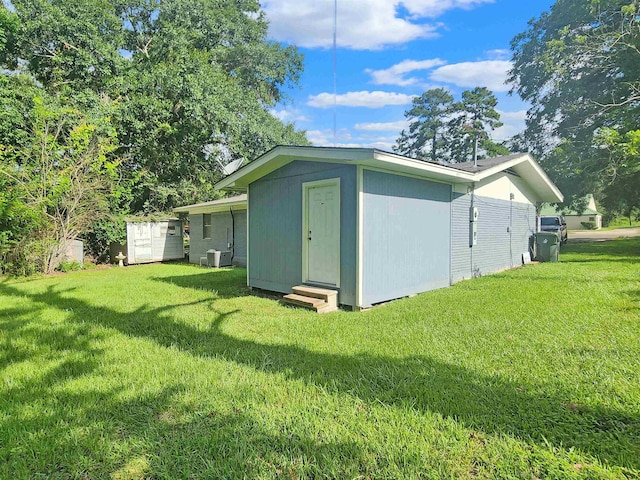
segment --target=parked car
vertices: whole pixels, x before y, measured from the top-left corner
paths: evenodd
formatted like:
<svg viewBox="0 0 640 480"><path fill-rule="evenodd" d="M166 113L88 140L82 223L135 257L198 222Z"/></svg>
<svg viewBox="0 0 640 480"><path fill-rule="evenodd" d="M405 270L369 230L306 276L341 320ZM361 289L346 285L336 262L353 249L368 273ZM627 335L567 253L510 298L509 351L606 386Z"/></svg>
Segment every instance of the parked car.
<svg viewBox="0 0 640 480"><path fill-rule="evenodd" d="M558 215L558 216L540 216L541 231L545 231L556 232L560 239L561 243L566 244L568 240L568 236L566 222L563 216Z"/></svg>

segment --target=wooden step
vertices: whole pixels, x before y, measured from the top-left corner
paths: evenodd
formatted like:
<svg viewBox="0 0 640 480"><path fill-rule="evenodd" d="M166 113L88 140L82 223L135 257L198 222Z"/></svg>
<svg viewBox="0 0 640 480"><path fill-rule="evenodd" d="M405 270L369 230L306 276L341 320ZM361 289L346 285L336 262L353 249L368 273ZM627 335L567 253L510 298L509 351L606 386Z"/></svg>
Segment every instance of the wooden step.
<svg viewBox="0 0 640 480"><path fill-rule="evenodd" d="M323 299L301 295L294 293L283 296L283 302L293 305L314 310L319 313L326 313L337 310L337 306L331 305L324 301Z"/></svg>
<svg viewBox="0 0 640 480"><path fill-rule="evenodd" d="M335 290L319 288L320 287L314 287L303 285L299 285L292 288L293 293L299 295L307 297L318 298L324 300L328 304L336 307L338 306L337 293L339 293Z"/></svg>

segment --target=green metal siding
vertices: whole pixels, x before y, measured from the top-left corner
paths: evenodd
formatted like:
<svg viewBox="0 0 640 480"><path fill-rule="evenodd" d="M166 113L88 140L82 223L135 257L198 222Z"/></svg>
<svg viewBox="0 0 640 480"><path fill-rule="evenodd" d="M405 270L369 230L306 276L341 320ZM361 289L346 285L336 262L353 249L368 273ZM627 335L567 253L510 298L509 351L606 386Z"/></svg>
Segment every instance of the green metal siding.
<svg viewBox="0 0 640 480"><path fill-rule="evenodd" d="M249 286L285 293L290 293L292 286L302 283L302 183L332 178L340 178L340 229L341 233L340 248L340 276L339 303L346 305L355 306L357 202L356 166L315 162L295 161L250 184L249 189L249 267L248 282Z"/></svg>
<svg viewBox="0 0 640 480"><path fill-rule="evenodd" d="M364 199L363 212L363 275L362 306L368 306L372 304L437 288L448 286L450 277L450 208L451 186L419 179L365 170L363 180Z"/></svg>

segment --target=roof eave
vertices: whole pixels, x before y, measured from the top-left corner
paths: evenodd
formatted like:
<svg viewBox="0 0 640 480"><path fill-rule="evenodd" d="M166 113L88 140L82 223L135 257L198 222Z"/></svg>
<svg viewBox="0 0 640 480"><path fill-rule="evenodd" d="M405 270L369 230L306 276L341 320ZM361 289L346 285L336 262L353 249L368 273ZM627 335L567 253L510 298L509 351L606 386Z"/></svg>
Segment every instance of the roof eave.
<svg viewBox="0 0 640 480"><path fill-rule="evenodd" d="M564 197L535 160L527 153L483 171L475 173L413 159L389 152L368 148L346 149L339 147L313 147L279 146L267 152L233 174L220 181L213 187L217 190L228 190L245 191L250 183L295 160L331 162L366 166L390 171L391 173L411 175L454 183L468 183L477 182L511 168L523 171L534 190L540 202L562 202ZM528 174L534 174L533 178Z"/></svg>
<svg viewBox="0 0 640 480"><path fill-rule="evenodd" d="M336 147L321 147L277 146L214 185L215 190L225 190L246 191L248 184L295 160L312 160L337 163L352 162L372 157L374 150L369 148L351 148L346 156L344 148Z"/></svg>
<svg viewBox="0 0 640 480"><path fill-rule="evenodd" d="M483 171L477 174L479 181L509 169L514 169L517 173L519 169L523 173L522 177L527 179L534 189L539 202L559 203L563 201L564 197L560 191L549 178L544 171L531 155L527 154L522 155ZM531 176L533 172L537 178Z"/></svg>
<svg viewBox="0 0 640 480"><path fill-rule="evenodd" d="M245 199L245 201L229 202L229 203L209 205L196 205L179 207L172 209L176 213L186 213L190 214L207 213L211 213L228 211L230 208L235 209L247 209L247 203Z"/></svg>

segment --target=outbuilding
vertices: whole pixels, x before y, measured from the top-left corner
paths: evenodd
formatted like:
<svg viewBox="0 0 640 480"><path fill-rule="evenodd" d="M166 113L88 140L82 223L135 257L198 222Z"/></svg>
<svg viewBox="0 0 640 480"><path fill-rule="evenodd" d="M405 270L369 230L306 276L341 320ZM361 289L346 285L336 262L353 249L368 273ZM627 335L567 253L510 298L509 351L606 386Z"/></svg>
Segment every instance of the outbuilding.
<svg viewBox="0 0 640 480"><path fill-rule="evenodd" d="M598 229L602 228L602 216L598 211L593 195L589 193L583 200L584 208L579 211L564 207L549 205L544 205L540 212L540 216L548 216L563 215L567 225L567 229L572 230L579 230Z"/></svg>
<svg viewBox="0 0 640 480"><path fill-rule="evenodd" d="M189 251L189 262L194 263L199 263L207 257L207 251L214 250L228 252L233 265L246 266L247 256L247 194L243 194L233 197L179 207L174 209L175 213L188 213L190 242Z"/></svg>
<svg viewBox="0 0 640 480"><path fill-rule="evenodd" d="M113 244L111 248L111 258L113 262L119 253L126 255L126 264L134 264L158 262L182 259L184 258L184 252L182 232L182 224L178 218L143 219L137 218L128 218L126 222L126 228L127 240L124 246Z"/></svg>
<svg viewBox="0 0 640 480"><path fill-rule="evenodd" d="M469 163L442 165L418 160L374 149L278 146L218 183L215 188L247 192L247 284L251 287L286 293L299 283L337 290L339 303L358 309L389 300L447 286L460 280L521 265L523 253L530 251L530 239L536 228L536 204L540 202L562 202L562 194L529 154L516 154Z"/></svg>

